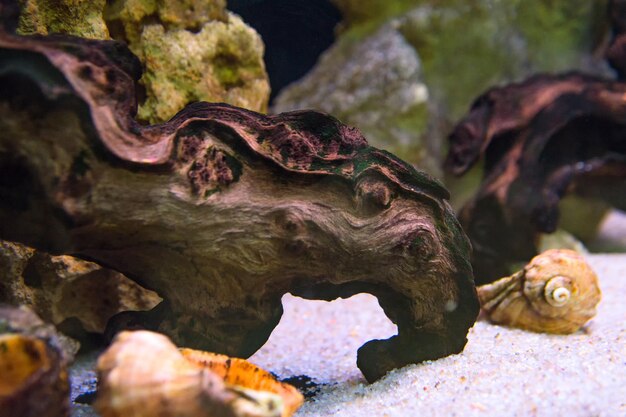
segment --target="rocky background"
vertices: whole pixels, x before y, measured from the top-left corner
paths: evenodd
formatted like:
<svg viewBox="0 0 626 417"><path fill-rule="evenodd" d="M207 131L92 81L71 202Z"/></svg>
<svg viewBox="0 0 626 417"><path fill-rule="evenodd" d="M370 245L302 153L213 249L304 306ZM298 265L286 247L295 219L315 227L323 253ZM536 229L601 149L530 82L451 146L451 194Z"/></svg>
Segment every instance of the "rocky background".
<svg viewBox="0 0 626 417"><path fill-rule="evenodd" d="M115 39L125 42L142 63L137 118L146 123L162 123L193 101L224 102L261 112L268 112L271 83L273 100L269 111L276 112L311 108L327 112L360 129L372 145L386 149L444 181L451 190L453 205L458 208L474 192L482 174L480 166L461 179L445 177L441 167L447 147L446 136L478 95L491 86L520 80L534 73L574 70L613 76L603 57L610 34L607 12L608 0L481 0L469 2L458 0L366 0L288 0L231 0L129 0L21 0L15 24L17 33L51 35L59 32L94 39ZM93 324L76 312L61 311L65 276L74 276L72 260L60 260L9 244L0 245L11 280L0 286L3 300L33 304L43 317L59 324L71 316L88 331L102 331L104 323ZM574 234L591 241L595 238L595 228L607 211L607 205L595 202L582 205L578 199L565 199L563 221ZM55 291L44 294L23 271L34 261L43 262ZM580 247L569 235L555 234L545 246ZM85 266L82 275L117 274L113 271L92 273L95 266ZM238 15L226 9L229 5L259 30L260 34ZM595 243L604 250L614 246ZM581 216L594 221L579 222ZM107 307L112 315L118 307ZM262 37L268 41L267 52Z"/></svg>
<svg viewBox="0 0 626 417"><path fill-rule="evenodd" d="M398 1L370 0L366 1L332 0L343 16L343 20L337 29L337 39L307 75L280 92L271 109L276 112L305 108L314 108L331 113L346 123L357 126L374 146L382 147L438 177L443 177L441 162L446 150L445 138L459 118L466 112L475 97L491 86L520 80L536 72L558 72L578 69L597 74L607 74L609 70L603 59L603 48L608 39L607 0L584 0L562 1L540 0L482 0L469 2L461 0L402 0ZM475 188L465 184L478 182L479 175L471 175L457 185L452 178L445 179L452 188L453 201L457 207Z"/></svg>
<svg viewBox="0 0 626 417"><path fill-rule="evenodd" d="M522 79L534 73L576 70L599 74L611 74L602 56L609 36L606 0L553 1L549 0L481 0L469 2L461 0L318 0L314 1L254 0L177 0L95 0L22 0L18 34L66 33L96 39L113 39L125 41L142 62L144 71L141 82L145 90L139 101L138 118L150 123L165 121L191 101L224 102L257 111L267 112L271 82L273 99L271 113L310 108L329 112L344 122L359 128L374 146L384 148L436 176L442 178L441 162L446 150L445 136L469 107L473 99L489 87ZM272 68L271 81L268 77L264 61ZM231 6L247 23L226 8ZM266 53L262 38L270 45Z"/></svg>
<svg viewBox="0 0 626 417"><path fill-rule="evenodd" d="M341 13L341 21L335 28L336 39L307 74L279 91L270 106L273 112L312 108L331 113L349 125L357 126L373 145L388 150L442 180L451 192L451 203L458 211L476 191L482 177L482 163L460 178L445 173L441 165L448 147L446 138L477 96L491 87L523 80L533 74L575 71L616 78L604 57L611 35L608 14L609 0L591 0L558 1L542 0L510 1L484 0L468 2L459 0L428 0L370 1L329 0ZM542 248L558 247L581 248L580 240L593 249L624 251L624 238L597 239L601 224L623 223L624 213L612 211L607 204L599 200L566 196L561 203L561 230L539 242Z"/></svg>

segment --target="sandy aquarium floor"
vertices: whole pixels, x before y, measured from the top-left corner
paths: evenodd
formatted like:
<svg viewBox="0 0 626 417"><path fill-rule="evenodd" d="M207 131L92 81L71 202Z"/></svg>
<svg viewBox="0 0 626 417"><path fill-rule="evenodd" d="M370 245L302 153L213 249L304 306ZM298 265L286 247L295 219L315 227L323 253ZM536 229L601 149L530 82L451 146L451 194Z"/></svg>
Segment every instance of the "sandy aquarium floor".
<svg viewBox="0 0 626 417"><path fill-rule="evenodd" d="M297 412L296 417L341 416L566 416L626 416L626 254L618 255L590 255L589 260L600 277L603 298L596 317L579 333L567 336L538 334L496 326L480 321L469 332L469 341L463 353L434 361L410 366L390 372L386 377L371 385L367 384L356 366L356 351L365 341L375 338L385 338L395 334L395 327L386 318L374 297L364 294L333 302L307 301L288 295L283 298L285 314L266 345L252 357L251 361L283 377L306 375L317 384L317 393ZM89 406L76 406L72 417L94 415ZM93 384L93 373L84 369L74 374L83 376L82 384Z"/></svg>
<svg viewBox="0 0 626 417"><path fill-rule="evenodd" d="M603 297L596 317L578 334L563 336L539 334L496 326L480 321L471 329L467 346L463 353L438 360L395 370L376 383L367 385L356 366L356 350L364 342L373 338L383 338L395 334L395 327L386 319L375 298L364 294L331 303L320 301L306 301L289 296L284 297L285 316L265 347L254 355L250 360L283 376L305 374L323 384L318 393L301 408L297 417L338 416L618 416L626 416L626 255L591 255L589 260L600 278Z"/></svg>

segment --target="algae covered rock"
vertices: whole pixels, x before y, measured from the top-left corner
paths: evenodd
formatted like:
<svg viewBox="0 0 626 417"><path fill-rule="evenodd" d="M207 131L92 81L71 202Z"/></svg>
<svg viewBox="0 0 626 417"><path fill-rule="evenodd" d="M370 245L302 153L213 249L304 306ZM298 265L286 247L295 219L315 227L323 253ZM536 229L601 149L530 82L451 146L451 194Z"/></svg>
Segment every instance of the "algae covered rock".
<svg viewBox="0 0 626 417"><path fill-rule="evenodd" d="M258 111L266 111L270 90L262 58L263 52L263 43L254 30L246 26L238 16L229 13L228 22L214 21L205 24L197 34L187 30L167 31L163 25L158 24L145 26L138 44L130 44L131 49L144 61L145 72L141 81L146 89L146 98L138 111L138 118L152 122L159 122L167 120L189 103L197 101L223 102Z"/></svg>
<svg viewBox="0 0 626 417"><path fill-rule="evenodd" d="M262 112L266 111L270 90L268 79L263 61L264 45L259 35L239 18L225 9L225 0L119 0L108 2L101 0L92 2L80 0L27 0L20 3L21 11L18 30L20 34L44 34L61 33L96 39L115 39L127 43L132 52L138 56L144 68L144 76L139 82L144 88L138 95L139 102L138 119L152 123L167 121L187 104L197 101L223 102Z"/></svg>
<svg viewBox="0 0 626 417"><path fill-rule="evenodd" d="M399 155L438 176L444 148L443 139L474 98L493 84L516 80L538 71L557 71L576 68L596 72L603 72L607 65L594 59L592 52L602 35L606 18L606 0L549 1L545 0L478 1L468 2L462 0L370 1L333 0L345 17L343 30L335 45L328 50L311 72L298 82L287 88L278 96L275 107L281 111L302 108L312 108L332 112L343 121L359 127L373 143ZM414 91L417 84L424 93L420 105L404 107L386 99L396 91ZM356 64L363 66L374 65L378 82L373 84L368 77L353 76L349 82L339 83L335 78L340 79ZM409 76L399 76L398 68L403 60L419 62L420 69ZM375 40L394 33L396 50L390 51L390 44ZM340 107L334 103L336 97L346 98ZM316 94L317 90L327 91L328 95Z"/></svg>
<svg viewBox="0 0 626 417"><path fill-rule="evenodd" d="M141 81L145 88L145 99L138 109L138 118L152 123L161 122L170 118L187 104L197 101L224 102L257 111L266 111L270 90L263 60L264 45L258 34L237 16L226 11L224 0L200 1L184 0L171 2L160 1L120 0L112 3L106 10L106 19L112 30L112 36L127 43L132 52L138 56L144 65L144 75Z"/></svg>
<svg viewBox="0 0 626 417"><path fill-rule="evenodd" d="M600 71L606 66L601 60L593 61L592 52L606 26L606 0L582 0L560 1L545 0L475 1L451 0L443 2L429 0L416 2L420 5L404 14L399 21L399 30L419 53L423 61L425 83L434 91L433 96L444 104L449 116L455 119L463 115L475 97L494 84L520 79L536 72L549 72L573 69L585 69L591 71Z"/></svg>
<svg viewBox="0 0 626 417"><path fill-rule="evenodd" d="M227 20L224 0L181 0L173 1L151 0L116 0L109 3L104 13L108 24L112 28L113 36L117 38L121 38L131 45L139 43L144 26L157 23L164 26L169 30L182 29L197 31L205 24L214 20L223 21Z"/></svg>
<svg viewBox="0 0 626 417"><path fill-rule="evenodd" d="M19 20L18 33L26 35L31 34L37 34L46 35L54 33L63 33L93 39L106 39L110 36L102 15L107 0L20 0L21 13Z"/></svg>
<svg viewBox="0 0 626 417"><path fill-rule="evenodd" d="M418 0L330 0L340 11L343 17L343 21L340 28L344 30L357 27L361 30L368 30L368 28L373 28L395 16L403 13L421 3L422 2Z"/></svg>

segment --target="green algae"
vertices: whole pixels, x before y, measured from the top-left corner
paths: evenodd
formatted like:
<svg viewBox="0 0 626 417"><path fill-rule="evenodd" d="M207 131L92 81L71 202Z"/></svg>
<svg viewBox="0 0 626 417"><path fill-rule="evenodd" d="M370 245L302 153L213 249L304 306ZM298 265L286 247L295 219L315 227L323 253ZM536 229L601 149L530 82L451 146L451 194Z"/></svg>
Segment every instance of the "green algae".
<svg viewBox="0 0 626 417"><path fill-rule="evenodd" d="M342 32L343 37L355 39L360 39L374 32L381 26L390 20L403 14L420 3L414 0L396 0L392 1L386 0L331 0L340 11L343 17L343 19L337 31Z"/></svg>
<svg viewBox="0 0 626 417"><path fill-rule="evenodd" d="M22 35L64 33L91 39L109 39L108 29L103 19L102 14L107 0L20 0L21 12L17 32Z"/></svg>
<svg viewBox="0 0 626 417"><path fill-rule="evenodd" d="M228 17L225 8L225 0L178 0L174 1L160 0L115 0L108 3L104 13L105 18L114 38L125 41L130 45L131 49L140 42L144 26L152 24L160 24L167 30L185 29L194 32L200 31L204 24L214 21L227 21Z"/></svg>

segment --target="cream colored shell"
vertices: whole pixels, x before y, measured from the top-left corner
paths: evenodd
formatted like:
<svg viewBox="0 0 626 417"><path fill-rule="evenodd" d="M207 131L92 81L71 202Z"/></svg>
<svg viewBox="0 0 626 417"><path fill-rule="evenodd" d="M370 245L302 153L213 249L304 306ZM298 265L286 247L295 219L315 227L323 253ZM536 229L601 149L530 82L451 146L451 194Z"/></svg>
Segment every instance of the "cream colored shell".
<svg viewBox="0 0 626 417"><path fill-rule="evenodd" d="M491 322L538 332L566 334L575 332L596 315L596 307L601 298L597 276L580 254L571 250L555 249L546 251L532 259L524 269L511 276L477 288L483 311Z"/></svg>
<svg viewBox="0 0 626 417"><path fill-rule="evenodd" d="M217 374L209 369L201 367L186 358L168 338L160 334L147 331L127 332L119 334L107 351L102 354L97 363L97 369L99 378L97 399L94 407L104 417L286 417L283 399L278 394L262 390L250 389L244 386L230 384Z"/></svg>

